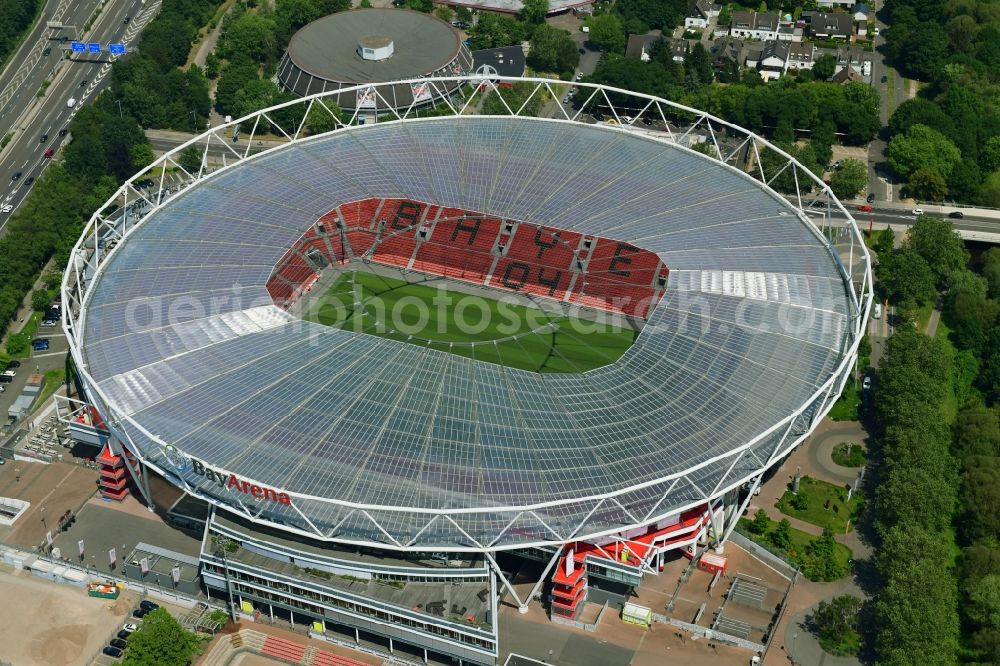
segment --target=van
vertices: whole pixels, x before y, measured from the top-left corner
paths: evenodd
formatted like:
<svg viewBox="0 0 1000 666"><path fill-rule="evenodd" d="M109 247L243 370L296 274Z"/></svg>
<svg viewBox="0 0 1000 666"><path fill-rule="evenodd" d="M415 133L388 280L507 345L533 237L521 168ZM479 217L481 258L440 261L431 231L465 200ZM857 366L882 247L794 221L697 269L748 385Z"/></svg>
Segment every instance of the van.
<svg viewBox="0 0 1000 666"><path fill-rule="evenodd" d="M882 314L882 303L875 303L872 310L872 317L877 320L881 318Z"/></svg>
<svg viewBox="0 0 1000 666"><path fill-rule="evenodd" d="M71 97L67 102L67 107L69 108L73 108L76 104L76 99Z"/></svg>

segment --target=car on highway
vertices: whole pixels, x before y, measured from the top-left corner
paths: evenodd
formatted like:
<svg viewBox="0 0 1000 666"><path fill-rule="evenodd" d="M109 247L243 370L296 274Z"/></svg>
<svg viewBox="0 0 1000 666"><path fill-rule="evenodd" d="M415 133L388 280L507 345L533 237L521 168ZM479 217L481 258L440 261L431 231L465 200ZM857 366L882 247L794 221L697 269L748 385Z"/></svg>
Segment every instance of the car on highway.
<svg viewBox="0 0 1000 666"><path fill-rule="evenodd" d="M44 49L43 53L43 57L47 57L51 53L51 49L52 48L48 47Z"/></svg>
<svg viewBox="0 0 1000 666"><path fill-rule="evenodd" d="M874 202L876 198L874 193L869 193L866 198L866 202L870 204Z"/></svg>
<svg viewBox="0 0 1000 666"><path fill-rule="evenodd" d="M862 388L862 389L868 391L871 387L871 385L872 381L870 376L866 376L863 381Z"/></svg>
<svg viewBox="0 0 1000 666"><path fill-rule="evenodd" d="M80 83L80 87L84 87L87 85L88 81L87 79L83 79Z"/></svg>
<svg viewBox="0 0 1000 666"><path fill-rule="evenodd" d="M45 143L48 139L48 134L42 134L40 137L40 143Z"/></svg>
<svg viewBox="0 0 1000 666"><path fill-rule="evenodd" d="M125 16L123 20L123 24L128 24L130 21L130 16Z"/></svg>
<svg viewBox="0 0 1000 666"><path fill-rule="evenodd" d="M30 186L33 182L36 179L32 176L29 176L25 181L25 186Z"/></svg>
<svg viewBox="0 0 1000 666"><path fill-rule="evenodd" d="M102 653L113 658L120 658L124 655L124 651L121 649L110 645L103 648Z"/></svg>
<svg viewBox="0 0 1000 666"><path fill-rule="evenodd" d="M68 133L68 129L64 128L59 130L59 134L58 132L59 137L64 137Z"/></svg>
<svg viewBox="0 0 1000 666"><path fill-rule="evenodd" d="M22 171L18 171L13 174L11 178L12 182L16 181L20 179L22 175Z"/></svg>
<svg viewBox="0 0 1000 666"><path fill-rule="evenodd" d="M46 159L51 159L54 155L54 148L50 147L45 150L43 157Z"/></svg>
<svg viewBox="0 0 1000 666"><path fill-rule="evenodd" d="M964 213L960 211L954 211L950 213L949 214L949 218L960 219L964 218Z"/></svg>
<svg viewBox="0 0 1000 666"><path fill-rule="evenodd" d="M872 206L867 204L863 205L857 206L857 210L861 212L871 212L872 210Z"/></svg>
<svg viewBox="0 0 1000 666"><path fill-rule="evenodd" d="M911 211L913 215L918 216L924 215L924 211L920 208L916 208Z"/></svg>
<svg viewBox="0 0 1000 666"><path fill-rule="evenodd" d="M67 100L67 107L69 108L73 108L76 104L77 100L76 99L71 97L71 98Z"/></svg>
<svg viewBox="0 0 1000 666"><path fill-rule="evenodd" d="M9 213L13 210L13 206L10 204L6 204L1 207L0 208L0 213Z"/></svg>

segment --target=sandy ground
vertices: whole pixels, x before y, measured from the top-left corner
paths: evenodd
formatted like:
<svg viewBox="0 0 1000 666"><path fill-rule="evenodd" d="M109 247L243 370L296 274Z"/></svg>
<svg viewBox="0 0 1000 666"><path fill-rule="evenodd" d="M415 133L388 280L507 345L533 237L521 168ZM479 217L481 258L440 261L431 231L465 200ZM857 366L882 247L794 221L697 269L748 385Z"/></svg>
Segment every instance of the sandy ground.
<svg viewBox="0 0 1000 666"><path fill-rule="evenodd" d="M83 589L49 582L23 572L15 574L3 570L0 575L3 602L0 606L0 625L3 629L0 644L0 660L19 666L69 666L83 663L97 653L123 622L134 601L125 595L114 601L88 597Z"/></svg>

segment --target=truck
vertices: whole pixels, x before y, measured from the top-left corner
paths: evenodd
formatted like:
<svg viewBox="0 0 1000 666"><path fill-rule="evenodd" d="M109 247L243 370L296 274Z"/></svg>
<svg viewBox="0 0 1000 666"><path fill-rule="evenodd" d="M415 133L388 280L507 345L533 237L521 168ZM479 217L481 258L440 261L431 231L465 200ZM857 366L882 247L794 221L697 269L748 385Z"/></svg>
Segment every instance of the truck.
<svg viewBox="0 0 1000 666"><path fill-rule="evenodd" d="M67 103L67 107L72 109L75 105L77 101L76 99L72 97L68 99Z"/></svg>

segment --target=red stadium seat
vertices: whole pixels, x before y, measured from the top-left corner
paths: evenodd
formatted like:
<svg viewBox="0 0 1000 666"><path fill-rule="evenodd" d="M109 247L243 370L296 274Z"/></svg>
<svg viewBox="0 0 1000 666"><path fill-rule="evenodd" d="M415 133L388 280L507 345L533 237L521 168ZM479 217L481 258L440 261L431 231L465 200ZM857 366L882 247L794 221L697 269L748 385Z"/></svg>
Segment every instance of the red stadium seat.
<svg viewBox="0 0 1000 666"><path fill-rule="evenodd" d="M301 288L308 289L324 264L339 264L361 258L378 263L512 291L524 292L592 308L643 317L647 315L665 288L668 271L657 255L628 243L530 224L507 221L456 208L448 208L411 200L370 198L345 204L321 217L284 256L266 287L274 300L283 305L294 299Z"/></svg>
<svg viewBox="0 0 1000 666"><path fill-rule="evenodd" d="M576 252L582 234L545 227L522 224L516 228L503 256L497 264L489 284L495 287L527 292L561 300L569 289L574 275L574 266L577 260Z"/></svg>

